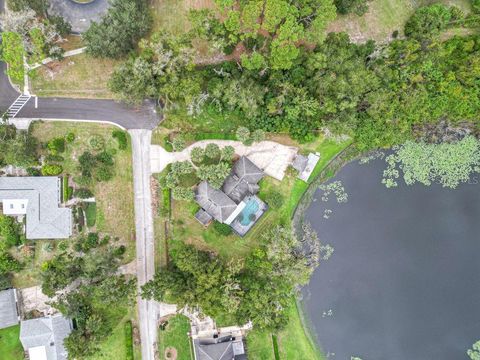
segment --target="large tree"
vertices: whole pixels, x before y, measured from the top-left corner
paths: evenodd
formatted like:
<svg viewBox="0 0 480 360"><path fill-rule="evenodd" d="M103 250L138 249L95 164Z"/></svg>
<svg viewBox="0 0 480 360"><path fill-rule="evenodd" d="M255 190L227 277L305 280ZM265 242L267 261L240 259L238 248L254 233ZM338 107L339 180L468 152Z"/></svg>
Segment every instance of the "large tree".
<svg viewBox="0 0 480 360"><path fill-rule="evenodd" d="M147 0L113 0L107 13L99 23L93 22L90 27L83 35L87 48L87 52L92 55L98 57L107 57L116 58L127 54L134 49L138 42L150 29L152 22L148 9Z"/></svg>

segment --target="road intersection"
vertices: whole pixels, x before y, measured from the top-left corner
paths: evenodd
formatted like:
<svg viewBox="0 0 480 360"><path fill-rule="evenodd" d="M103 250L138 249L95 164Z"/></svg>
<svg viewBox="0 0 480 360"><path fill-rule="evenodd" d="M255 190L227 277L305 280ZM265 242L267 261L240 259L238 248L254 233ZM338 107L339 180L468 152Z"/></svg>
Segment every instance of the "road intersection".
<svg viewBox="0 0 480 360"><path fill-rule="evenodd" d="M150 180L150 154L151 132L159 123L162 119L161 113L157 113L157 107L154 100L146 100L141 106L133 107L125 103L112 100L80 99L65 98L36 98L32 96L15 116L28 123L32 120L46 120L108 122L129 130L132 141L132 152L134 187L136 235L136 254L137 276L139 287L152 278L155 270L154 261L154 240ZM139 295L137 300L143 360L154 360L156 356L157 321L160 311L160 306L157 302L143 300ZM21 94L13 87L6 73L6 64L0 61L0 112L4 113L15 101ZM4 0L0 0L0 12L4 11Z"/></svg>

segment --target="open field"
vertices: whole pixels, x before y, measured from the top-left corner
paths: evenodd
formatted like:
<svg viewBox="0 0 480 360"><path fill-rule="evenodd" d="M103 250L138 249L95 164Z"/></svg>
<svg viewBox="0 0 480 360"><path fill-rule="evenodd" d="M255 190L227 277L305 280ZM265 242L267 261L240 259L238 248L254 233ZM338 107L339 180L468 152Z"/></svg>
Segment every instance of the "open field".
<svg viewBox="0 0 480 360"><path fill-rule="evenodd" d="M131 149L130 144L125 151L118 150L114 156L115 166L115 176L108 182L95 182L92 189L97 203L97 210L96 229L101 232L108 233L119 238L121 243L127 246L126 262L133 260L135 252L135 245L134 230L135 232L133 201L133 179L131 159ZM78 157L86 150L92 150L88 142L92 136L98 135L104 138L107 148L116 146L111 134L115 127L97 124L58 122L37 122L32 125L32 134L41 142L46 142L55 137L63 137L71 131L75 134L74 142L66 146L66 151L62 155L65 159L62 163L65 172L74 178L79 175L78 166Z"/></svg>
<svg viewBox="0 0 480 360"><path fill-rule="evenodd" d="M3 329L0 329L0 352L2 360L23 360L24 358L23 348L19 339L20 329L20 325L16 325L11 327Z"/></svg>
<svg viewBox="0 0 480 360"><path fill-rule="evenodd" d="M177 353L177 360L192 360L191 341L187 333L190 331L190 323L188 318L182 315L177 315L168 319L168 323L163 331L161 328L159 331L159 354L161 360L166 359L165 354L167 348L174 348Z"/></svg>
<svg viewBox="0 0 480 360"><path fill-rule="evenodd" d="M434 3L439 1L429 0L374 0L369 3L369 9L367 13L360 17L353 14L339 16L336 20L329 25L328 31L337 32L344 31L348 33L354 42L363 43L370 39L380 42L385 42L391 39L392 34L396 29L402 35L404 25L416 8ZM470 2L467 0L442 0L441 2L450 5L455 5L462 9L467 14L470 10Z"/></svg>
<svg viewBox="0 0 480 360"><path fill-rule="evenodd" d="M107 83L115 67L121 61L109 59L101 59L93 58L85 54L81 54L66 58L59 62L53 62L38 69L35 77L31 79L32 93L39 96L56 97L91 98L112 98L113 96L107 87Z"/></svg>
<svg viewBox="0 0 480 360"><path fill-rule="evenodd" d="M213 0L151 0L151 7L154 17L154 23L153 32L160 30L165 30L175 34L181 34L189 30L188 15L188 10L193 9L212 8L214 4Z"/></svg>

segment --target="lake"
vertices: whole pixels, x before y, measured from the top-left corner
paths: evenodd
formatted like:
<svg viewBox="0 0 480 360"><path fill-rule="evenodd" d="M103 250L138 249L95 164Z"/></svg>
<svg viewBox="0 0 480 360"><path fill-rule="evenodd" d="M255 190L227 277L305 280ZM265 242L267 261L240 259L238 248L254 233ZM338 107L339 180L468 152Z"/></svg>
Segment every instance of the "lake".
<svg viewBox="0 0 480 360"><path fill-rule="evenodd" d="M323 352L331 359L349 360L353 355L365 360L467 360L466 350L480 338L480 188L476 178L454 190L444 189L439 185L426 186L420 185L406 186L401 179L397 188L387 189L380 181L385 164L384 160L376 160L362 166L356 161L344 166L333 180L341 180L348 195L348 203L337 203L332 193L328 202L321 201L322 191L318 189L305 217L318 233L320 240L333 246L334 252L330 259L321 263L314 273L308 286L303 289L305 314ZM333 211L328 220L323 217L325 208Z"/></svg>

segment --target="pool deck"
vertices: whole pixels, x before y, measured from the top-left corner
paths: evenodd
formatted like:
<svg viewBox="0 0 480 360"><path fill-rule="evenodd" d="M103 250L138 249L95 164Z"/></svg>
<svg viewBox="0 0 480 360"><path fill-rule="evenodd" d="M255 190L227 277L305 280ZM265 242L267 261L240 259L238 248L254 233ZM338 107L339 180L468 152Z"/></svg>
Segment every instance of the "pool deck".
<svg viewBox="0 0 480 360"><path fill-rule="evenodd" d="M241 222L241 218L243 211L230 225L234 232L238 235L242 237L246 235L249 230L253 227L260 218L268 209L268 205L255 195L251 195L243 200L246 204L253 198L259 205L257 210L255 213L255 220L250 221L248 225L243 225Z"/></svg>

